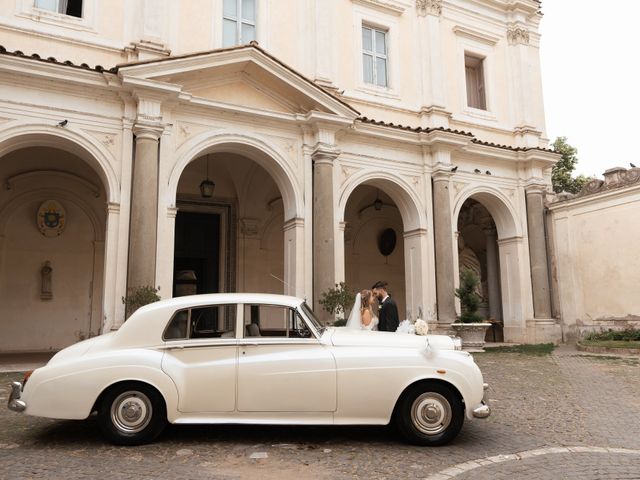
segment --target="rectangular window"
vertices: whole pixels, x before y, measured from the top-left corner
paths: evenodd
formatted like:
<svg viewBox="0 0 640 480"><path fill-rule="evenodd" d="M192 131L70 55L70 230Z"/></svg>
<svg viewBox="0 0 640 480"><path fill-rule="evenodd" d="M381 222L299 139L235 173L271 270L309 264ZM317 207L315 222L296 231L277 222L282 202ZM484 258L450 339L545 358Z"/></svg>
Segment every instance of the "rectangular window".
<svg viewBox="0 0 640 480"><path fill-rule="evenodd" d="M388 87L388 77L387 32L385 31L363 25L362 30L363 62L363 79L365 83L371 84L382 87Z"/></svg>
<svg viewBox="0 0 640 480"><path fill-rule="evenodd" d="M482 110L486 110L486 96L485 89L484 66L484 59L482 58L466 54L465 59L466 91L467 89L467 105L470 107Z"/></svg>
<svg viewBox="0 0 640 480"><path fill-rule="evenodd" d="M268 305L245 305L244 316L245 328L244 337L275 337L298 338L306 338L311 335L304 321L295 310L288 307Z"/></svg>
<svg viewBox="0 0 640 480"><path fill-rule="evenodd" d="M37 8L76 17L82 18L82 0L35 0L35 7Z"/></svg>
<svg viewBox="0 0 640 480"><path fill-rule="evenodd" d="M256 0L224 0L223 7L223 47L247 44L256 38Z"/></svg>
<svg viewBox="0 0 640 480"><path fill-rule="evenodd" d="M199 307L178 311L173 317L164 333L163 339L167 340L179 340L205 338L235 338L235 322L237 305L220 305Z"/></svg>

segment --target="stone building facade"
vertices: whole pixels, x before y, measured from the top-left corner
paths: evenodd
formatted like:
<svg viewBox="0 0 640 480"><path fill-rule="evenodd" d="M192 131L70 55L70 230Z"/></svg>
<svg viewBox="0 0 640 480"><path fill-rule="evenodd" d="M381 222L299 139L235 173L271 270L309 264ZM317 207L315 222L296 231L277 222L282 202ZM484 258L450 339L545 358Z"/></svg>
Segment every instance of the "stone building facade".
<svg viewBox="0 0 640 480"><path fill-rule="evenodd" d="M563 194L547 196L548 226L551 256L554 312L560 320L565 340L572 340L592 331L612 329L616 330L631 327L640 328L640 298L638 282L640 269L640 258L637 253L640 233L640 168L628 169L617 167L604 172L604 180L594 179L577 195Z"/></svg>
<svg viewBox="0 0 640 480"><path fill-rule="evenodd" d="M504 340L535 342L560 339L560 324L552 315L543 201L556 155L546 149L539 55L540 4L535 0L199 0L184 2L163 0L21 0L0 2L0 179L0 352L58 349L77 340L117 328L125 320L122 299L129 287L155 285L163 298L187 292L254 291L294 294L318 305L319 294L343 279L353 288L366 288L386 278L405 318L423 317L444 332L459 310L454 294L461 264L480 273L486 315L503 324Z"/></svg>

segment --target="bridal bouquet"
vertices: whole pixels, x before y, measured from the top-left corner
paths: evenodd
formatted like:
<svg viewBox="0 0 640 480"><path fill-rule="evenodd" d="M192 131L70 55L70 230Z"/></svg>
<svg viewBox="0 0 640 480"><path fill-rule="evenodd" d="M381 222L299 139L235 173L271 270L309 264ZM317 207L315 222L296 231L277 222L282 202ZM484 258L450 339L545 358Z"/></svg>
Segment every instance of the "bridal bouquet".
<svg viewBox="0 0 640 480"><path fill-rule="evenodd" d="M407 319L402 321L399 325L396 331L398 333L416 334L422 336L427 335L428 331L428 323L421 319L417 319L414 323Z"/></svg>

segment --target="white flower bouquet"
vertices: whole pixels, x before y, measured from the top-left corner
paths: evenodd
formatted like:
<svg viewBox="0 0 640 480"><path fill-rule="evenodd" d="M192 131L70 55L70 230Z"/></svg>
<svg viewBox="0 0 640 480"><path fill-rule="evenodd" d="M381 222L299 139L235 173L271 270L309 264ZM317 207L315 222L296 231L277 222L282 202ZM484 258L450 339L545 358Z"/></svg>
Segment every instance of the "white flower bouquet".
<svg viewBox="0 0 640 480"><path fill-rule="evenodd" d="M427 335L429 327L427 322L421 319L417 319L414 325L415 331L416 334L422 336Z"/></svg>
<svg viewBox="0 0 640 480"><path fill-rule="evenodd" d="M414 323L407 319L402 321L397 328L396 333L416 334L422 336L427 335L428 331L428 323L421 319L417 319Z"/></svg>

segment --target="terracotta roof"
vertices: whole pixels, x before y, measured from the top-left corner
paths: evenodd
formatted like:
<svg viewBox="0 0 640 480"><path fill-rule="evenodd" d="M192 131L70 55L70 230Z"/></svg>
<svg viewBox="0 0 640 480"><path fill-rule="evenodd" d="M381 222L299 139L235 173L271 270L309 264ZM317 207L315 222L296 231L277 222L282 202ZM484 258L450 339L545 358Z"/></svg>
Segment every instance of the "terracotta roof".
<svg viewBox="0 0 640 480"><path fill-rule="evenodd" d="M60 61L53 57L42 58L41 56L35 53L28 55L19 50L12 51L8 51L4 46L0 45L0 54L10 56L34 60L42 62L49 63L92 71L100 73L105 72L116 73L116 69L112 68L108 69L100 65L90 66L88 64L84 63L78 65L68 60L64 61Z"/></svg>
<svg viewBox="0 0 640 480"><path fill-rule="evenodd" d="M473 137L473 134L469 132L452 129L441 127L424 128L420 127L413 127L381 121L374 120L367 117L359 117L357 120L361 122L386 127L400 129L417 133L423 132L428 133L434 131L441 131Z"/></svg>

